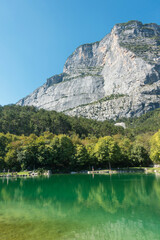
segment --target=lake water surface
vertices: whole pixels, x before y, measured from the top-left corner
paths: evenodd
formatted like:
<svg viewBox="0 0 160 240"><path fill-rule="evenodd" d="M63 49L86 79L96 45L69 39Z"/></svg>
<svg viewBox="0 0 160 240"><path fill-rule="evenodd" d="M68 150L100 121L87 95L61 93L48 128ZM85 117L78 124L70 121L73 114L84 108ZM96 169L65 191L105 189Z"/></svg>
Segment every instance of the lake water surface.
<svg viewBox="0 0 160 240"><path fill-rule="evenodd" d="M160 177L153 175L147 175L114 175L110 176L104 175L55 175L48 178L47 177L8 179L0 179L0 240L73 240L139 240L160 240Z"/></svg>

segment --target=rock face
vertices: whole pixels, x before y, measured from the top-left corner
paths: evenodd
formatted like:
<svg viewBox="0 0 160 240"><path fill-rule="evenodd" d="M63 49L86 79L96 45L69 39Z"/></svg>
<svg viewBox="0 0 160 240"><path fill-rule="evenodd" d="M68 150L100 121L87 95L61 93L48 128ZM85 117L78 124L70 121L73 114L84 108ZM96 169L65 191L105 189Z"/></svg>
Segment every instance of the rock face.
<svg viewBox="0 0 160 240"><path fill-rule="evenodd" d="M130 21L130 22L115 25L110 34L106 35L101 41L90 44L85 44L77 48L67 60L64 66L63 73L49 78L46 83L31 94L18 102L19 105L31 105L49 110L62 111L71 116L83 116L89 118L100 120L111 119L116 119L122 117L127 117L138 116L146 112L160 107L160 27L156 24L143 24L138 21Z"/></svg>

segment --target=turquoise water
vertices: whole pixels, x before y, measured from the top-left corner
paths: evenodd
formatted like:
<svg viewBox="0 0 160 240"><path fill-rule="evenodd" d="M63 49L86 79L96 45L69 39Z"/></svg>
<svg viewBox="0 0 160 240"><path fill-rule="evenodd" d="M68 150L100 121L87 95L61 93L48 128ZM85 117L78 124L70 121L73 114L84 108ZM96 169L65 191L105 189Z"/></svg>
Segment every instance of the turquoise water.
<svg viewBox="0 0 160 240"><path fill-rule="evenodd" d="M8 179L0 179L0 240L43 240L59 240L63 239L70 240L106 240L160 240L160 177L153 175L114 175L110 176L106 175L55 175L48 178L47 177Z"/></svg>

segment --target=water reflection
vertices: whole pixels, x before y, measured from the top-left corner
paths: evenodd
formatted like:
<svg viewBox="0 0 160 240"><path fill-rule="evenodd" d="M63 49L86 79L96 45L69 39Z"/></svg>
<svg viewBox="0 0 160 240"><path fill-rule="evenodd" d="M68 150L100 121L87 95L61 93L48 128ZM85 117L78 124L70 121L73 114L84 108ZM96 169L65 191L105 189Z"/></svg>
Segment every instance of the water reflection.
<svg viewBox="0 0 160 240"><path fill-rule="evenodd" d="M11 179L7 184L7 179L0 182L0 230L5 229L4 225L9 228L20 229L23 236L23 240L28 238L25 234L26 225L33 227L34 231L31 235L29 239L44 239L44 234L47 228L47 236L45 239L53 239L48 237L54 236L54 239L108 239L116 240L125 239L152 239L156 240L160 234L159 226L160 214L160 179L153 175L148 176L144 175L119 175L105 176L95 175L94 178L89 175L57 175L49 178L41 177L42 178L26 179L18 178L17 180ZM12 239L5 233L8 240ZM14 239L20 240L19 237Z"/></svg>

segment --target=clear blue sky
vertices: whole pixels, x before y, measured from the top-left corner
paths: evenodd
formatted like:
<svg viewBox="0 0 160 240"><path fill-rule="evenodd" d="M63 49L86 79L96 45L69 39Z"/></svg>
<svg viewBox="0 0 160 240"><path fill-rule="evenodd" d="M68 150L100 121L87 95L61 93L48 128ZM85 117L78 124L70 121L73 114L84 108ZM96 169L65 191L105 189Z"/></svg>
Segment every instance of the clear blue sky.
<svg viewBox="0 0 160 240"><path fill-rule="evenodd" d="M73 52L75 48L82 44L96 41L102 39L111 29L116 23L125 22L132 20L139 20L145 23L155 22L160 25L160 0L136 0L132 1L126 0L0 0L0 104L4 105L16 102L30 93L45 82L51 76L62 72L65 61L69 55Z"/></svg>

